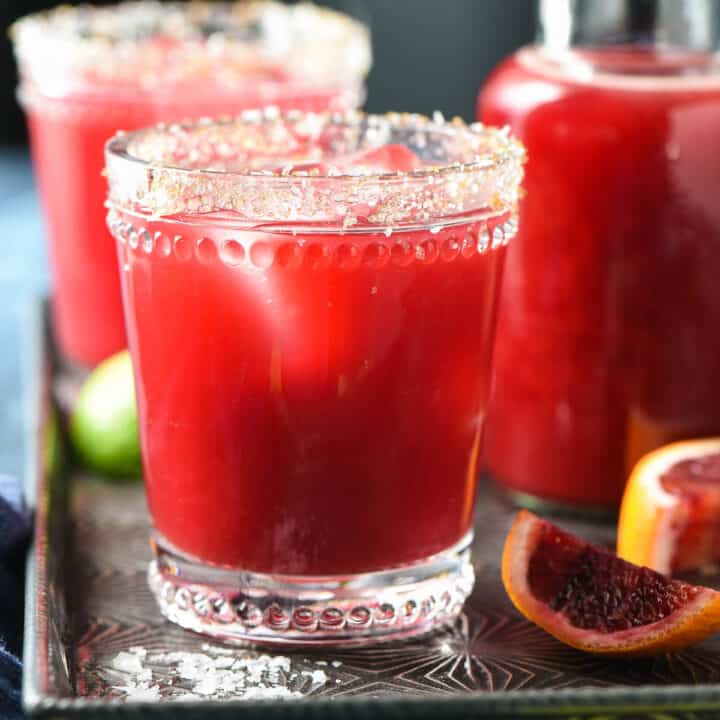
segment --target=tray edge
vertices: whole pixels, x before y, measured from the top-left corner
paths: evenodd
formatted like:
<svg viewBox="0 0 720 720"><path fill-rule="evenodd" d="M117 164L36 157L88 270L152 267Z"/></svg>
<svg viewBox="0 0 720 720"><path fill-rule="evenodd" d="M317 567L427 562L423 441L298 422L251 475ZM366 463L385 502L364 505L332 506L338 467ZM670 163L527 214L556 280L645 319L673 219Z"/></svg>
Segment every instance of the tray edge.
<svg viewBox="0 0 720 720"><path fill-rule="evenodd" d="M22 701L24 709L30 714L41 704L45 690L40 665L47 667L47 616L43 617L38 606L38 543L46 534L46 516L38 506L38 498L42 496L45 480L40 463L43 397L47 391L48 373L45 340L45 303L43 297L36 297L25 308L22 331L23 405L25 421L25 451L24 488L26 501L35 515L32 540L28 552L26 564L23 653Z"/></svg>

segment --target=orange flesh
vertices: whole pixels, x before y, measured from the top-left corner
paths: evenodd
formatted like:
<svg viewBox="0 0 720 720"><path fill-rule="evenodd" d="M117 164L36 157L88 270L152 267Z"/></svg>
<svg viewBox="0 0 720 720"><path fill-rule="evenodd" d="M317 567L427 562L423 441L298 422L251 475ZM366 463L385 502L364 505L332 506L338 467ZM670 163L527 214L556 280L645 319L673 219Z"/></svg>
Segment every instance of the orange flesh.
<svg viewBox="0 0 720 720"><path fill-rule="evenodd" d="M660 478L660 483L667 492L682 494L694 494L703 493L714 490L720 493L720 452L708 455L683 460L671 466Z"/></svg>
<svg viewBox="0 0 720 720"><path fill-rule="evenodd" d="M611 633L651 624L666 617L697 595L698 590L683 582L671 580L649 569L635 566L600 548L588 544L548 523L544 523L539 539L528 566L528 584L533 595L556 612L561 612L574 627L604 633Z"/></svg>
<svg viewBox="0 0 720 720"><path fill-rule="evenodd" d="M502 563L502 579L507 593L518 610L530 620L564 643L589 653L620 657L651 656L683 649L700 642L720 629L720 592L672 580L647 568L636 566L562 531L527 511L520 510L506 539Z"/></svg>
<svg viewBox="0 0 720 720"><path fill-rule="evenodd" d="M670 563L672 571L688 571L720 560L720 452L704 456L683 460L671 466L660 478L660 484L668 492L678 496L683 505L682 524L678 516L678 533Z"/></svg>

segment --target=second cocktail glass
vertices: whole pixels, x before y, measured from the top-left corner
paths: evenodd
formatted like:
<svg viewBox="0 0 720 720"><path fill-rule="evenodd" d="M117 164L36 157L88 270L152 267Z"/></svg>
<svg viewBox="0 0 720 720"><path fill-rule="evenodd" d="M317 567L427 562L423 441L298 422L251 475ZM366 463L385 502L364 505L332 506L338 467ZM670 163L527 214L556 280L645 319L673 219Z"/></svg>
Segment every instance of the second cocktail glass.
<svg viewBox="0 0 720 720"><path fill-rule="evenodd" d="M119 130L129 130L159 122L176 121L270 105L307 110L339 110L357 107L363 101L363 83L370 61L368 29L345 15L305 4L289 7L273 2L189 2L185 3L125 2L107 7L67 6L21 19L12 29L20 71L20 98L27 115L36 173L46 216L53 281L54 332L64 357L79 366L91 366L126 346L116 256L105 226L103 204L106 186L101 176L104 143Z"/></svg>
<svg viewBox="0 0 720 720"><path fill-rule="evenodd" d="M325 115L255 111L232 120L150 129L116 138L108 144L109 226L117 239L130 348L135 372L146 483L155 536L150 582L165 615L181 625L218 637L285 643L359 642L416 634L455 617L472 586L473 572L469 557L478 460L489 381L497 296L506 244L517 228L514 212L522 170L523 148L502 131L411 116Z"/></svg>

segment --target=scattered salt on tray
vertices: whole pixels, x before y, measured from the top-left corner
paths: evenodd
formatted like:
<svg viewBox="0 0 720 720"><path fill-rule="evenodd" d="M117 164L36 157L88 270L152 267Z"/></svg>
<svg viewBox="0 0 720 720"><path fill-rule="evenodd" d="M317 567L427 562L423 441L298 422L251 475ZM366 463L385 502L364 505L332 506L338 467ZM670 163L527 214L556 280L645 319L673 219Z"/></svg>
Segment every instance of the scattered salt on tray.
<svg viewBox="0 0 720 720"><path fill-rule="evenodd" d="M152 676L152 671L148 668L144 668L142 662L142 658L138 655L131 652L121 652L112 660L112 667L117 670L124 673L132 674L137 681L141 681L150 680Z"/></svg>
<svg viewBox="0 0 720 720"><path fill-rule="evenodd" d="M165 687L165 695L172 700L200 700L212 697L218 699L288 699L302 696L301 687L305 690L315 690L329 682L325 670L293 668L290 658L282 656L259 655L245 651L202 644L202 652L175 651L164 653L152 653L137 645L117 654L110 664L118 676L112 687L124 694L127 699L135 701L153 701L161 699L161 685ZM333 667L340 667L341 661L332 661ZM315 665L327 665L327 661L316 661Z"/></svg>
<svg viewBox="0 0 720 720"><path fill-rule="evenodd" d="M127 685L117 686L117 689L123 690L127 698L138 702L147 701L156 701L161 699L159 686L148 683L134 683L130 680Z"/></svg>
<svg viewBox="0 0 720 720"><path fill-rule="evenodd" d="M327 681L327 674L322 670L317 670L313 671L302 671L302 675L304 675L311 678L313 684L324 685Z"/></svg>

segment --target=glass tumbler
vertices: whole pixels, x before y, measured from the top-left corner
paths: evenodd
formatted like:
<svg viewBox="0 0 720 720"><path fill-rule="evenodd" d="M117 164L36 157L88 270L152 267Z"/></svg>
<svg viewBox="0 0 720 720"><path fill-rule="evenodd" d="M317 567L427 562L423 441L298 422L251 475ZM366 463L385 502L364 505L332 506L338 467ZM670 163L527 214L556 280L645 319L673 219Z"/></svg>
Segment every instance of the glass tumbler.
<svg viewBox="0 0 720 720"><path fill-rule="evenodd" d="M75 365L90 367L127 345L115 251L107 233L103 204L107 186L102 177L104 143L119 130L129 130L160 122L202 117L268 105L309 110L338 110L357 107L364 100L363 82L370 63L369 35L366 27L344 15L307 4L288 6L273 2L190 2L186 3L124 2L107 7L65 6L23 18L11 29L20 71L19 97L27 116L34 162L47 224L53 283L54 331L63 355Z"/></svg>
<svg viewBox="0 0 720 720"><path fill-rule="evenodd" d="M153 128L115 137L107 146L109 227L117 240L127 327L136 381L146 486L154 530L149 582L164 615L180 625L215 637L282 643L354 643L417 634L456 617L473 584L470 548L477 471L489 381L497 298L507 243L516 231L515 207L525 151L506 131L409 115L320 114L249 111L237 118Z"/></svg>

